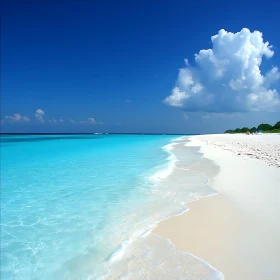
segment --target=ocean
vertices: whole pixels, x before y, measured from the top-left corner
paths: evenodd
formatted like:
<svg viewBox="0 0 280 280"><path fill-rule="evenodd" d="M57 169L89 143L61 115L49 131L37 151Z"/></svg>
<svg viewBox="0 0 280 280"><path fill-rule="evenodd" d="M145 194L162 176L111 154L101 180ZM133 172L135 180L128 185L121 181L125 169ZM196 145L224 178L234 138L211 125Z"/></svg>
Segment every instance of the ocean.
<svg viewBox="0 0 280 280"><path fill-rule="evenodd" d="M106 279L113 263L125 258L127 252L131 251L132 244L136 244L143 236L147 236L158 221L187 210L184 203L202 196L211 195L211 191L207 185L207 178L197 174L187 174L183 176L171 178L175 169L181 170L200 161L201 155L196 148L176 152L176 146L182 142L182 138L175 135L150 135L71 134L67 135L1 135L1 280L58 279Z"/></svg>

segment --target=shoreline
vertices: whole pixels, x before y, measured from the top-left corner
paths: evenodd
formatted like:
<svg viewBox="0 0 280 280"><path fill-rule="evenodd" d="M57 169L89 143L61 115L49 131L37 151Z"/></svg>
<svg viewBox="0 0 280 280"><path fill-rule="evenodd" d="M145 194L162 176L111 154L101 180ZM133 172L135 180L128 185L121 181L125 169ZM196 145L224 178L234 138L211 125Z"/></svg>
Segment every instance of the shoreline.
<svg viewBox="0 0 280 280"><path fill-rule="evenodd" d="M190 210L184 201L192 201L213 196L217 194L209 185L209 176L201 173L200 166L201 161L205 162L197 148L186 149L185 145L190 136L181 136L172 139L169 144L161 147L168 155L166 159L168 163L166 167L157 171L148 177L155 185L150 189L155 192L165 200L167 206L171 212L157 220L153 222L151 227L140 235L132 242L128 242L125 247L121 246L110 256L108 265L110 269L109 274L103 279L142 279L139 275L144 275L149 279L172 279L175 277L185 277L186 280L199 279L220 280L224 279L222 273L205 260L187 251L177 249L170 240L159 235L155 235L153 232L160 223L167 221L173 217L180 217ZM169 264L168 268L161 267L160 271L155 272L158 268L152 266L149 270L145 270L145 268L156 262ZM148 263L144 256L138 253L143 250L147 252L143 255L150 255ZM181 266L185 272L177 270L177 262L182 262ZM217 166L213 165L213 170L209 173L217 173ZM144 272L134 267L144 267ZM157 278L153 278L152 274L156 272ZM188 159L186 162L181 156L182 155ZM190 184L187 188L186 189L186 184ZM136 273L137 269L141 272ZM169 277L165 276L168 272Z"/></svg>
<svg viewBox="0 0 280 280"><path fill-rule="evenodd" d="M277 266L277 257L280 253L280 234L280 227L276 223L280 216L280 207L277 206L275 197L278 196L277 184L280 180L280 174L274 157L270 167L267 158L258 159L260 148L257 144L256 154L244 151L244 155L238 157L235 152L240 153L240 142L249 140L251 136L246 138L224 135L205 135L188 137L192 141L186 145L192 147L199 147L203 154L202 159L209 159L220 167L219 173L209 178L210 186L219 193L205 197L185 204L189 209L180 215L171 217L157 224L152 233L168 239L177 249L193 254L224 274L226 279L247 279L275 279L280 275ZM268 211L263 207L268 206L271 201L275 202L274 208ZM239 144L238 149L234 150L233 145L234 140ZM233 178L234 174L241 174L243 179ZM216 144L217 137L222 139L223 143ZM272 187L267 191L263 186L268 184ZM202 171L209 173L206 165ZM261 138L265 143L268 138ZM219 221L215 218L220 214ZM267 244L263 249L264 240ZM210 234L204 236L202 232ZM258 138L267 136L259 135ZM233 179L233 185L229 183ZM246 143L247 148L251 145ZM243 190L248 188L247 193ZM265 181L261 178L265 176ZM256 200L253 204L251 200ZM269 258L265 257L269 253Z"/></svg>

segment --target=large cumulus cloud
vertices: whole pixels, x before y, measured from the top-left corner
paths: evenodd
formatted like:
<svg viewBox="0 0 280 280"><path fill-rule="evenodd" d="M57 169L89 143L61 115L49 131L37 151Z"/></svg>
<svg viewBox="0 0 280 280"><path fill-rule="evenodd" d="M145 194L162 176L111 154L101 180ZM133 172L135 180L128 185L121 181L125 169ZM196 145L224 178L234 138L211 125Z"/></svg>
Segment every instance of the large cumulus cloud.
<svg viewBox="0 0 280 280"><path fill-rule="evenodd" d="M276 87L277 82L280 80L280 74L277 67L274 67L265 74L262 74L260 68L263 57L270 58L275 54L268 42L263 41L262 33L258 31L250 32L248 28L243 28L240 32L234 33L228 32L223 29L220 30L217 35L211 37L213 48L206 50L201 50L195 56L195 66L191 66L186 59L186 68L180 69L176 86L173 89L171 95L165 98L164 102L172 106L181 107L186 111L227 112L262 111L262 110L273 111L280 110L280 97Z"/></svg>

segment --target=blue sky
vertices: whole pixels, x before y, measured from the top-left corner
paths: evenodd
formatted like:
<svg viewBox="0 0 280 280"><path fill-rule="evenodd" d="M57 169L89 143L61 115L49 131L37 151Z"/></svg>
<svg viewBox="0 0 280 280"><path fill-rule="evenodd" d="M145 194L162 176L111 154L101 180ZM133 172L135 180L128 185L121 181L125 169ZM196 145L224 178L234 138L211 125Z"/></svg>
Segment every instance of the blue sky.
<svg viewBox="0 0 280 280"><path fill-rule="evenodd" d="M219 132L240 126L254 126L262 122L274 123L280 120L279 85L279 71L275 67L280 66L279 1L187 1L183 0L167 1L145 1L41 0L1 0L0 9L2 18L1 59L2 78L1 89L1 132L133 132L166 133L204 133ZM244 72L242 59L248 59L247 53L243 51L237 58L231 47L239 44L240 36L261 38L258 34L252 32L257 30L263 33L263 44L258 45L260 52L255 52L256 45L249 50L249 64ZM217 34L222 28L228 32L218 35L212 57L200 50L214 48L210 37ZM260 64L261 76L256 73L252 60L263 58ZM230 42L226 39L232 36L229 32L237 34ZM249 28L243 35L238 33L244 28ZM218 81L214 73L222 73ZM269 44L265 52L264 45L268 40ZM194 60L197 53L199 61ZM229 62L225 67L223 61ZM273 75L273 84L270 82Z"/></svg>

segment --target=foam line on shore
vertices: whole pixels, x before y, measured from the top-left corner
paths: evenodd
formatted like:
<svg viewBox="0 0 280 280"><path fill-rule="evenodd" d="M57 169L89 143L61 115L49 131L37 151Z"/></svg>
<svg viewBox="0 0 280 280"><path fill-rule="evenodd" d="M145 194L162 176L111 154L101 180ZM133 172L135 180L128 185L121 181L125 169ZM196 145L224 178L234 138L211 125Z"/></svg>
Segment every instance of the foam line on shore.
<svg viewBox="0 0 280 280"><path fill-rule="evenodd" d="M172 243L170 239L162 237L160 235L153 233L153 235L157 236L157 237L162 239L166 241L165 242L169 243L176 251L181 253L186 254L197 260L204 265L214 271L215 271L215 273L218 278L214 279L217 280L223 280L225 279L223 273L218 270L212 266L207 262L201 258L198 257L193 254L192 254L188 252L176 249L176 248L173 243Z"/></svg>
<svg viewBox="0 0 280 280"><path fill-rule="evenodd" d="M119 260L124 256L126 251L130 245L139 238L144 238L150 235L154 235L164 240L170 244L176 249L176 251L184 253L192 257L215 272L218 278L214 279L220 280L224 279L223 274L208 263L204 260L188 252L184 251L177 250L170 240L153 233L153 231L158 225L160 223L173 217L182 215L190 209L184 204L186 203L182 201L183 209L177 213L173 213L152 223L146 230L135 238L131 238L125 241L109 256L107 260L109 264L111 264ZM176 155L172 151L176 145L181 144L176 142L186 139L186 142L190 137L183 136L178 138L172 139L170 143L161 148L170 155L165 159L169 162L166 167L161 170L154 172L156 173L148 178L153 182L158 183L162 181L172 174L175 168L183 170L191 170L191 168L200 164L203 159L203 155L201 155L199 160L188 167L187 169L175 166L178 161ZM193 201L199 200L203 198L209 197L218 194L216 193L212 193L192 200ZM209 184L210 179L205 173L201 173L200 176L206 177L207 182L204 184L210 187ZM188 147L188 143L185 143L185 146Z"/></svg>

